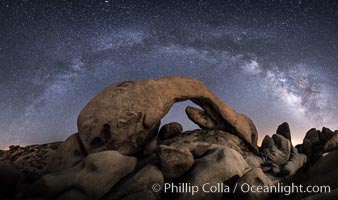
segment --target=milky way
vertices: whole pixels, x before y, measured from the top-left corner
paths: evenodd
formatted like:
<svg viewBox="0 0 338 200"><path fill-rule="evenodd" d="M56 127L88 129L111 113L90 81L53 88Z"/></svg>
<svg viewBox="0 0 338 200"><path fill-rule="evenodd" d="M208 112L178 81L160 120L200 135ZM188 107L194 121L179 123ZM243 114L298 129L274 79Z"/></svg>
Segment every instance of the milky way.
<svg viewBox="0 0 338 200"><path fill-rule="evenodd" d="M19 1L2 0L0 4L0 86L0 148L12 144L27 144L48 142L62 140L75 131L77 116L80 111L93 96L112 83L126 80L154 78L168 76L192 76L201 80L215 93L236 110L251 117L259 129L260 139L266 134L272 134L280 123L286 121L290 123L295 142L299 143L309 128L326 126L334 130L338 128L337 116L338 112L338 66L338 9L336 1L219 1L168 2L130 1L42 1L25 0ZM162 122L178 121L182 123L185 129L197 128L185 116L184 109L189 103L176 104Z"/></svg>

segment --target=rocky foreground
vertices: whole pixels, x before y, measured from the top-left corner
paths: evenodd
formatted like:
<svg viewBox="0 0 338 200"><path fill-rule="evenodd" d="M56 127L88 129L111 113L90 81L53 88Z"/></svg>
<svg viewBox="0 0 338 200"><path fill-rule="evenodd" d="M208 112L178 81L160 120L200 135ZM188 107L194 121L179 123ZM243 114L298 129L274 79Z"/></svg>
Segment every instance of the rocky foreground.
<svg viewBox="0 0 338 200"><path fill-rule="evenodd" d="M257 144L258 133L252 120L232 109L196 79L185 77L173 77L152 80L130 81L111 85L91 100L78 116L78 133L73 134L63 142L22 147L12 145L8 151L0 151L0 199L56 199L60 200L77 199L110 200L125 199L263 199L338 199L338 132L325 128L321 130L312 129L307 132L302 144L294 147L291 141L292 136L287 122L281 124L272 136L265 136L259 148ZM202 187L205 183L209 183L208 187L222 183L233 189L242 185L264 186L300 184L304 186L313 185L331 186L331 193L292 193L288 195L281 193L228 192L210 193L200 191L192 195L188 192L163 191L165 182L177 185L184 183L194 186ZM174 122L160 126L160 122L175 102L191 100L202 108L186 107L186 115L202 129L185 131L179 123Z"/></svg>

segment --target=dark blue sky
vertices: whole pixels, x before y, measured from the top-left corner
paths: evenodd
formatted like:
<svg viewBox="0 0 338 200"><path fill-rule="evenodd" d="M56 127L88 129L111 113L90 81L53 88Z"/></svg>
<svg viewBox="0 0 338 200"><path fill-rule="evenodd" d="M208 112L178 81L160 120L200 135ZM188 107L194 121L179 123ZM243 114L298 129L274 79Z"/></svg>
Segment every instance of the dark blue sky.
<svg viewBox="0 0 338 200"><path fill-rule="evenodd" d="M76 130L77 115L89 100L105 87L115 82L127 80L155 78L166 76L192 76L198 78L233 108L251 117L259 129L260 139L266 134L272 134L280 123L288 121L291 126L295 143L300 142L308 128L327 126L332 129L337 129L338 100L338 36L338 7L336 1L249 1L170 1L122 1L108 0L88 1L48 0L44 1L30 0L1 0L0 8L0 148L12 144L26 144L50 142L64 139ZM184 108L188 103L180 103L171 110L163 122L180 121L187 130L196 127L185 117Z"/></svg>

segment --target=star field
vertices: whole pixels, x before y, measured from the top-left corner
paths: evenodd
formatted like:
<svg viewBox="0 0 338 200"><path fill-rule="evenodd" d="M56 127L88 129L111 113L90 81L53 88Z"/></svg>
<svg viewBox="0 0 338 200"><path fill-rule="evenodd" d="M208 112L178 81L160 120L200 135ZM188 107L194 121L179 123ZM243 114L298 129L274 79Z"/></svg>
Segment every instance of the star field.
<svg viewBox="0 0 338 200"><path fill-rule="evenodd" d="M118 81L154 78L168 76L192 76L201 80L216 94L236 110L252 118L259 130L260 140L264 135L274 133L277 126L285 120L290 123L295 143L300 143L307 130L313 127L319 128L325 126L335 130L338 126L337 116L338 110L338 6L336 1L269 0L261 1L240 0L214 1L133 1L93 0L81 1L59 0L0 0L0 147L5 147L10 144L28 144L49 142L63 140L69 135L76 131L76 120L80 111L92 97L109 85ZM196 128L187 118L184 113L184 109L190 102L176 104L162 122L178 121L183 124L185 130Z"/></svg>

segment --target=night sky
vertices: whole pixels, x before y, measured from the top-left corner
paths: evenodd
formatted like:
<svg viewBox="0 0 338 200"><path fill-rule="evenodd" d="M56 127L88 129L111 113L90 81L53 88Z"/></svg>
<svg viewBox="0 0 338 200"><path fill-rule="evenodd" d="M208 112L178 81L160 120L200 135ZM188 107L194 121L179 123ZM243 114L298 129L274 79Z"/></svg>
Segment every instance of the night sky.
<svg viewBox="0 0 338 200"><path fill-rule="evenodd" d="M294 143L300 143L307 130L313 127L320 128L324 126L338 130L338 4L336 0L304 1L300 0L278 1L231 0L219 1L143 1L89 0L85 1L57 0L0 0L0 147L4 148L10 144L28 144L43 143L63 140L77 130L76 121L80 110L99 92L112 83L128 80L156 78L167 76L192 76L201 80L217 95L236 110L251 117L258 128L260 141L266 134L273 134L279 124L285 121L290 123ZM185 117L184 108L192 103L180 103L175 105L162 122L178 121L183 124L185 130L197 127Z"/></svg>

